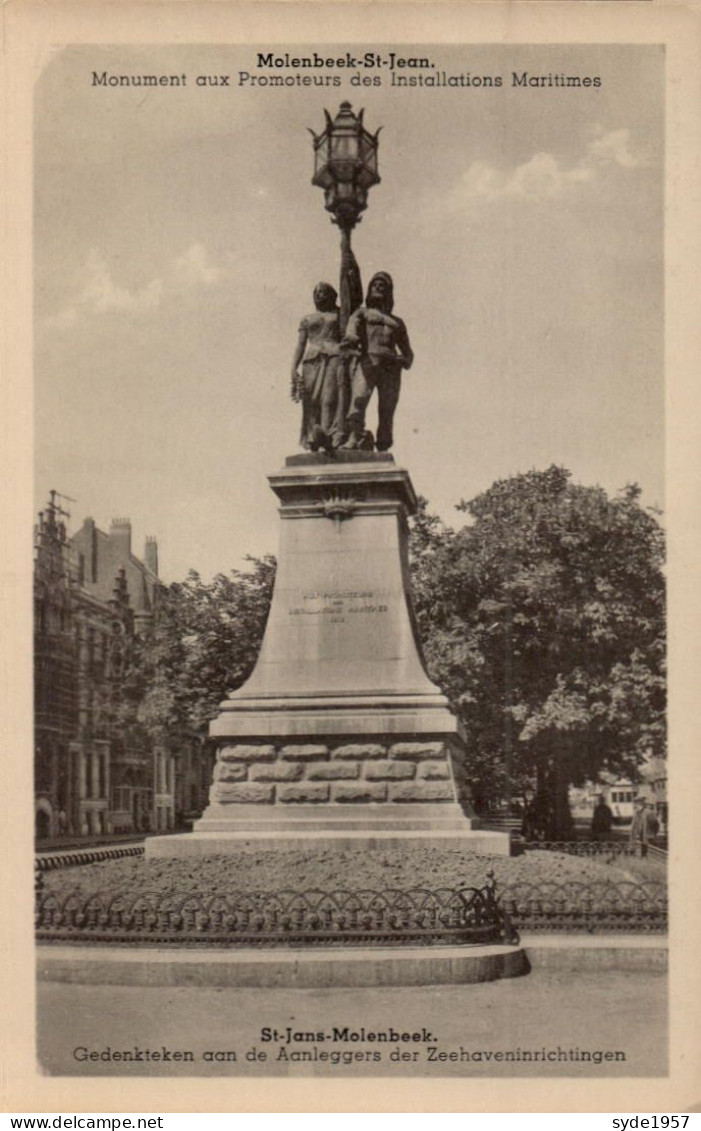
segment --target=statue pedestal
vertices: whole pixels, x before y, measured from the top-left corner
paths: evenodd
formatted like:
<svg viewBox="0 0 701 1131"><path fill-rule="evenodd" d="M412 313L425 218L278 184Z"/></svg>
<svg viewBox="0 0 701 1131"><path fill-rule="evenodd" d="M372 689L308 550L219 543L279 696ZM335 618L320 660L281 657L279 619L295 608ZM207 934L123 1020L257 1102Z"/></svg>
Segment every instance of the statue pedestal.
<svg viewBox="0 0 701 1131"><path fill-rule="evenodd" d="M232 852L242 840L284 845L423 839L458 842L479 852L509 854L509 839L503 834L480 831L470 806L463 768L464 745L460 725L423 666L411 603L407 548L407 517L417 505L409 475L388 454L340 452L333 456L307 454L288 458L285 468L269 480L280 501L281 537L274 595L258 662L248 682L223 702L209 732L219 743L209 806L191 834L147 840L148 857Z"/></svg>

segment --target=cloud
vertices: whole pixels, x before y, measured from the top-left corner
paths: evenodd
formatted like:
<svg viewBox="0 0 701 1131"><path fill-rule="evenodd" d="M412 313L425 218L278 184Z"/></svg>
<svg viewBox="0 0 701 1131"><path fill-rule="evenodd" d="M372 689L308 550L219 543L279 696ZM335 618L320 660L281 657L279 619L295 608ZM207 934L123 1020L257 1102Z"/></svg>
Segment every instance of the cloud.
<svg viewBox="0 0 701 1131"><path fill-rule="evenodd" d="M172 270L172 276L173 282L178 282L186 286L191 286L199 284L212 285L225 281L228 277L228 271L210 262L206 248L200 243L195 243L181 256L175 259Z"/></svg>
<svg viewBox="0 0 701 1131"><path fill-rule="evenodd" d="M98 315L110 312L148 313L158 308L167 298L200 286L209 287L226 281L230 274L227 269L212 262L205 247L196 242L180 255L173 257L161 275L132 290L118 284L102 254L96 249L91 250L86 259L82 273L84 281L79 290L61 310L45 318L45 326L54 329L68 329L77 323L81 317Z"/></svg>
<svg viewBox="0 0 701 1131"><path fill-rule="evenodd" d="M604 162L611 161L625 168L633 168L643 164L643 160L630 152L630 131L624 128L611 131L590 143L589 150L592 157Z"/></svg>
<svg viewBox="0 0 701 1131"><path fill-rule="evenodd" d="M452 191L452 204L461 207L505 199L547 200L561 197L573 187L593 183L613 167L632 169L643 163L631 150L630 131L624 127L598 136L589 143L582 158L574 164L566 164L554 154L543 152L536 153L525 162L510 169L500 169L486 161L474 160Z"/></svg>

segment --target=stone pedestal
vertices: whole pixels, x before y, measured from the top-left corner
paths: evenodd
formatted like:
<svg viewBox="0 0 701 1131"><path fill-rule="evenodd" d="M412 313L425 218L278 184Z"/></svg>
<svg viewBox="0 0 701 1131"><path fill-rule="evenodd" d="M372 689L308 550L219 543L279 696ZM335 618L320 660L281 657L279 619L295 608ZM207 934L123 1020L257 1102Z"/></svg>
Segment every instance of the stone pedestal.
<svg viewBox="0 0 701 1131"><path fill-rule="evenodd" d="M422 661L410 595L407 546L407 517L417 505L409 475L386 453L353 453L294 455L269 481L280 502L281 531L277 574L272 605L258 662L248 682L223 702L209 732L219 743L209 806L190 835L149 840L146 854L162 856L225 851L243 839L289 844L414 838L455 839L482 851L508 854L508 836L477 830L463 773L463 740L460 727L440 689L429 679Z"/></svg>

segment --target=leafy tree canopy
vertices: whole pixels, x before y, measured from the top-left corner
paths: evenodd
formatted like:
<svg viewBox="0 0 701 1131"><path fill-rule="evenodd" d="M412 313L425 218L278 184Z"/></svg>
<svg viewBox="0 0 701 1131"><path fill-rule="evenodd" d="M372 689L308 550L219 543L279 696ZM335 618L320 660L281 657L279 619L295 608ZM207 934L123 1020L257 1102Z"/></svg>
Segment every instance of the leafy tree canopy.
<svg viewBox="0 0 701 1131"><path fill-rule="evenodd" d="M444 690L464 722L468 738L468 776L486 802L533 785L548 799L555 836L567 832L566 786L596 779L604 771L630 775L646 754L664 755L665 732L663 532L655 512L640 505L640 489L631 485L612 498L602 488L574 485L567 470L556 466L503 479L457 509L470 518L468 524L455 532L430 513L424 499L411 523L410 548L415 610L430 675ZM153 635L132 670L130 695L147 730L182 728L204 734L223 697L246 680L255 663L268 614L275 574L275 558L248 558L249 570L220 574L208 583L195 573L163 590Z"/></svg>
<svg viewBox="0 0 701 1131"><path fill-rule="evenodd" d="M218 704L248 678L257 657L268 615L274 581L276 563L272 555L261 558L247 558L249 570L217 574L211 581L204 581L197 572L191 571L183 582L174 583L161 592L153 634L145 646L140 675L143 683L140 712L143 723L151 729L178 727L206 735L208 721L215 716Z"/></svg>
<svg viewBox="0 0 701 1131"><path fill-rule="evenodd" d="M572 484L569 471L556 466L503 479L458 509L471 517L471 523L455 534L421 511L411 532L415 553L415 600L430 673L447 693L466 724L472 775L485 798L531 781L542 791L562 797L568 784L596 778L604 770L630 774L646 753L662 754L664 747L664 623L663 532L655 513L639 504L640 488L631 485L611 499L603 489Z"/></svg>

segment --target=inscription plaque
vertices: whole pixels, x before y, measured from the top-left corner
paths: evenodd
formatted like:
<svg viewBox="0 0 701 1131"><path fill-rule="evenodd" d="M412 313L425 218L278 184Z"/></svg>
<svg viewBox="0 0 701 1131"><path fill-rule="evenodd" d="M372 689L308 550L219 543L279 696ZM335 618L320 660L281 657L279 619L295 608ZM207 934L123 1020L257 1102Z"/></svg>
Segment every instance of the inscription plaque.
<svg viewBox="0 0 701 1131"><path fill-rule="evenodd" d="M390 606L378 599L372 590L330 590L316 590L300 593L304 604L291 606L288 610L288 616L313 616L328 617L331 623L345 623L345 615L364 614L377 615L387 613Z"/></svg>

